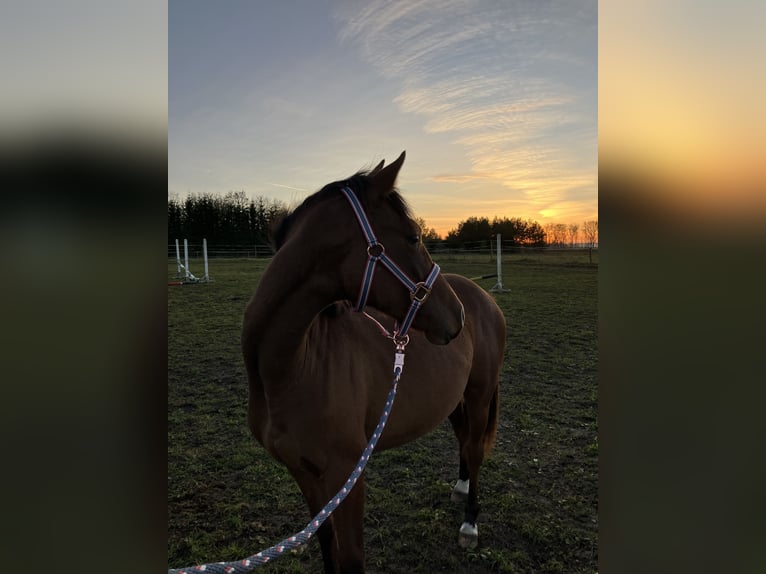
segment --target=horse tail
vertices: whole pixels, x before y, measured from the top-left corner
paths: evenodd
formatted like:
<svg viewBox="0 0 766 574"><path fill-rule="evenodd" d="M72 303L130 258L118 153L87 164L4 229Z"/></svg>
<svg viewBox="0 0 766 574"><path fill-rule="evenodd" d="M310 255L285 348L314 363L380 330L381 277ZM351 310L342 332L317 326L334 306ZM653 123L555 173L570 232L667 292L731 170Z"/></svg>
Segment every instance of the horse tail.
<svg viewBox="0 0 766 574"><path fill-rule="evenodd" d="M490 404L486 429L484 435L484 441L483 445L485 457L490 453L495 443L497 432L499 409L499 381L496 385Z"/></svg>

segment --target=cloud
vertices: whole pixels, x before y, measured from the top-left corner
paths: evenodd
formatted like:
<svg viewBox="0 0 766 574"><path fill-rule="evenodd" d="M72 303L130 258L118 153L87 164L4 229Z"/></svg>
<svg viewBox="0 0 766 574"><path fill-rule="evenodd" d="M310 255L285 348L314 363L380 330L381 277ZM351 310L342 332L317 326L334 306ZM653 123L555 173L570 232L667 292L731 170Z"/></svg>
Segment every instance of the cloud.
<svg viewBox="0 0 766 574"><path fill-rule="evenodd" d="M264 182L268 185L270 185L276 187L287 189L304 192L308 192L309 190L307 189L290 186L276 183L268 182Z"/></svg>
<svg viewBox="0 0 766 574"><path fill-rule="evenodd" d="M444 134L463 147L472 169L469 174L442 174L431 177L431 181L457 183L494 179L508 189L524 192L532 209L571 212L563 207L577 202L590 204L589 211L595 210L597 189L596 66L596 2L592 0L549 5L535 2L494 5L481 1L406 0L401 2L367 2L362 9L350 4L339 13L341 41L359 48L364 58L384 76L399 81L399 92L394 101L402 111L423 117L426 134ZM570 190L588 186L590 193L569 194Z"/></svg>
<svg viewBox="0 0 766 574"><path fill-rule="evenodd" d="M463 183L471 181L491 179L494 176L486 174L475 174L449 174L432 176L428 178L431 181L443 183Z"/></svg>

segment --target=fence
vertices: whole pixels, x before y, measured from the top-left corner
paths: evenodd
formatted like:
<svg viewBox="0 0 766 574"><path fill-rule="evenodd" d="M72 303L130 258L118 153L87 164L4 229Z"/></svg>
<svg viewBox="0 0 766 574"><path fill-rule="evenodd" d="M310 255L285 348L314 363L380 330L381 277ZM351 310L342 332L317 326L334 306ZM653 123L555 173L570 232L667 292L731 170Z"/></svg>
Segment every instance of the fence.
<svg viewBox="0 0 766 574"><path fill-rule="evenodd" d="M435 242L426 240L426 245L431 255L448 256L475 255L486 255L494 259L496 249L495 240L487 240L478 242L467 242L460 245L451 244L444 241ZM570 254L577 252L588 253L590 249L596 254L598 250L598 242L592 246L586 243L578 243L566 245L538 246L525 246L516 244L512 241L504 241L502 243L502 252L504 256L511 254L551 254L555 253ZM271 258L275 252L270 244L237 245L213 245L208 242L208 258ZM201 258L203 253L202 243L195 243L189 242L189 258ZM168 243L168 258L175 258L175 243Z"/></svg>
<svg viewBox="0 0 766 574"><path fill-rule="evenodd" d="M496 248L494 239L481 242L468 242L458 245L451 244L446 242L425 242L430 254L460 255L485 255L495 257ZM516 244L512 240L507 241L503 240L501 250L504 256L509 254L540 253L570 253L578 251L586 252L590 249L598 250L598 245L590 246L586 244L562 245L528 246Z"/></svg>
<svg viewBox="0 0 766 574"><path fill-rule="evenodd" d="M269 258L273 256L274 252L273 248L267 244L239 245L213 245L208 242L207 251L209 258ZM188 246L190 258L201 258L203 255L203 247L202 243L193 243L189 242ZM176 254L175 247L175 243L168 243L168 257L175 258Z"/></svg>
<svg viewBox="0 0 766 574"><path fill-rule="evenodd" d="M598 255L598 243L592 246L588 244L576 243L574 245L533 247L516 244L512 241L503 241L501 251L504 259L514 256L520 256L571 255L580 254L592 263L593 257ZM488 260L495 260L496 245L494 240L468 242L458 246L442 241L426 241L426 247L433 256L439 258L457 258L479 256L486 256ZM240 258L244 259L263 258L271 258L274 254L274 249L269 244L237 245L212 245L208 241L207 250L208 258ZM203 257L202 243L193 243L189 242L189 258L198 259ZM176 258L176 247L174 242L168 244L168 257L172 259Z"/></svg>

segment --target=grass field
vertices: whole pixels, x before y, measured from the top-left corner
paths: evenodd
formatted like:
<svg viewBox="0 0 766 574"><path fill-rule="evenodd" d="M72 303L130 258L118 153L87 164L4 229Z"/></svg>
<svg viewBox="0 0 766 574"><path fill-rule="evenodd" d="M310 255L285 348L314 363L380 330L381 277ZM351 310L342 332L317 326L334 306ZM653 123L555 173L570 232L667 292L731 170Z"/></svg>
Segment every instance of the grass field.
<svg viewBox="0 0 766 574"><path fill-rule="evenodd" d="M501 413L496 447L481 469L480 547L468 551L458 548L457 535L464 509L448 499L457 475L457 443L447 421L428 435L403 447L374 455L368 466L365 535L368 572L565 573L597 572L598 524L597 313L597 253L589 264L587 251L573 254L511 256L503 260L503 285L512 292L494 295L508 322L506 354L500 382ZM245 558L303 528L310 517L307 508L289 474L250 437L246 424L247 382L239 347L242 313L266 265L266 259L214 259L210 261L211 284L168 286L168 567ZM265 572L322 573L321 550L314 540L304 549L259 570ZM453 256L437 260L443 270L473 277L495 272L495 263L487 256ZM176 275L175 261L168 261L168 281ZM192 272L202 271L201 261L191 260ZM491 278L478 281L488 289L496 280Z"/></svg>

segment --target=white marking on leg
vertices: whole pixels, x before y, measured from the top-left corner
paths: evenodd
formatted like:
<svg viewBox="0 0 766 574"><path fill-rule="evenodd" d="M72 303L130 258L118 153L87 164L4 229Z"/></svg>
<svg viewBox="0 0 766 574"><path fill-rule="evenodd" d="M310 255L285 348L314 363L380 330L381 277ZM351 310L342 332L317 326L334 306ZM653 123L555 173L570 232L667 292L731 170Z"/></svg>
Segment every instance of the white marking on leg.
<svg viewBox="0 0 766 574"><path fill-rule="evenodd" d="M467 497L468 499L468 481L458 479L457 483L455 484L455 488L452 489L452 494L450 494L450 499L454 502L464 502Z"/></svg>
<svg viewBox="0 0 766 574"><path fill-rule="evenodd" d="M454 487L450 497L453 502L462 502L466 500L468 495L469 489L469 480L462 480L458 479Z"/></svg>
<svg viewBox="0 0 766 574"><path fill-rule="evenodd" d="M478 530L477 526L464 521L460 528L458 544L463 548L475 548L478 544Z"/></svg>

